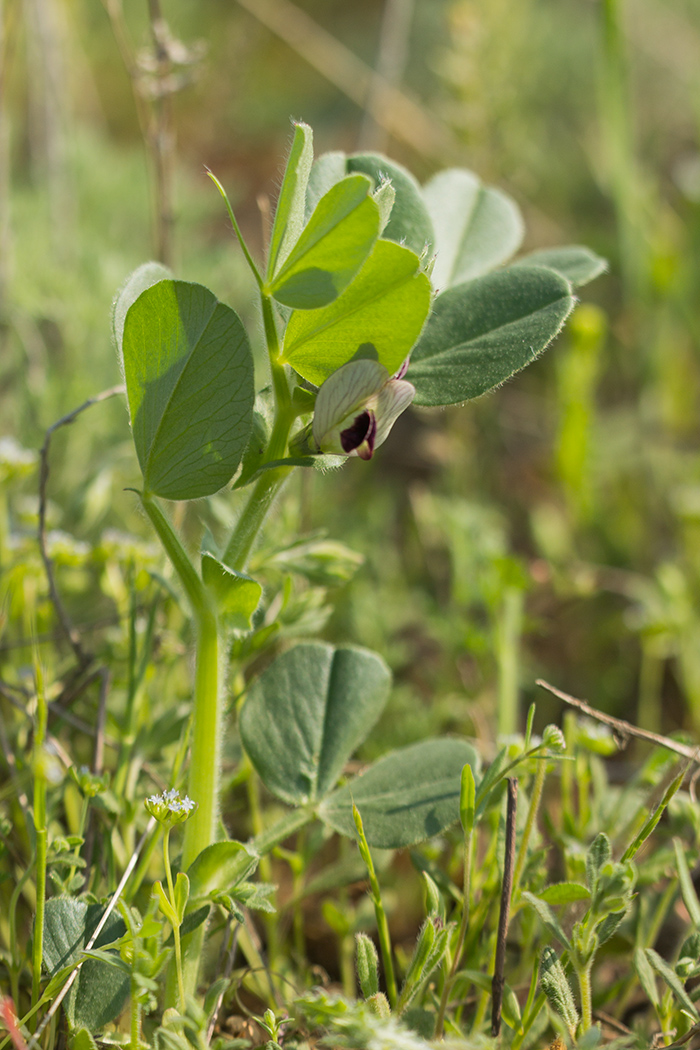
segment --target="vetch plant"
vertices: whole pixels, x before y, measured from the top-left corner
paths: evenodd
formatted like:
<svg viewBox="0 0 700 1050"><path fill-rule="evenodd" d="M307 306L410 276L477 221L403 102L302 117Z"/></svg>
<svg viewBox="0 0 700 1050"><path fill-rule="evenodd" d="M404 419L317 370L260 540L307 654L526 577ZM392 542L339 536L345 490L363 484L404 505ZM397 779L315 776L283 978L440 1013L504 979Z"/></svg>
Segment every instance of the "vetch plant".
<svg viewBox="0 0 700 1050"><path fill-rule="evenodd" d="M496 387L539 355L558 333L574 306L573 287L599 274L604 263L583 247L540 253L504 267L521 242L522 222L514 202L461 169L443 172L422 188L405 169L379 155L332 153L313 159L311 128L298 123L282 183L264 268L254 262L218 179L236 235L257 285L268 356L269 384L256 393L250 340L237 314L202 286L177 280L158 264L145 264L130 277L114 304L114 332L126 384L132 432L143 479L138 495L187 596L196 630L194 705L187 792L198 805L185 826L182 868L187 872L217 840L224 663L230 640L251 633L263 595L262 585L248 573L251 552L270 507L292 470L339 465L348 456L370 459L408 404L435 406L466 401ZM459 817L460 779L465 762L477 773L477 754L463 740L427 741L381 760L351 787L335 788L344 763L372 727L388 691L389 675L379 658L362 650L338 649L311 643L282 654L252 687L240 713L241 743L268 789L298 809L279 829L260 836L259 855L316 816L345 835L354 835L353 804L362 812L369 845L391 847L436 834ZM197 562L191 557L159 500L200 500L230 485L250 489L227 541L217 547L210 537ZM203 931L201 926L185 945L184 990L193 994ZM388 788L406 791L402 820L391 819L389 805L375 802ZM440 802L431 801L437 781L446 787Z"/></svg>

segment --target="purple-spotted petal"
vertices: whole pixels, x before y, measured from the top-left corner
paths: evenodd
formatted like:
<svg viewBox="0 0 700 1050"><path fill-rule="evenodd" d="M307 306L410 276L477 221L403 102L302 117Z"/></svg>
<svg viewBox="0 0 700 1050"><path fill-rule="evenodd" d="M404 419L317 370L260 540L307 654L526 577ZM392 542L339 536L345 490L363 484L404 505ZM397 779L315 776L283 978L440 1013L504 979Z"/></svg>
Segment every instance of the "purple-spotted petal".
<svg viewBox="0 0 700 1050"><path fill-rule="evenodd" d="M345 429L340 432L340 442L344 452L350 453L358 449L372 431L372 440L376 431L376 420L373 414L367 411L364 411L354 419L350 427Z"/></svg>
<svg viewBox="0 0 700 1050"><path fill-rule="evenodd" d="M372 396L378 394L389 379L387 368L375 361L367 360L356 360L348 363L335 371L321 386L316 400L312 430L314 439L319 448L326 452L336 451L342 455L342 447L333 432L351 426L355 416L364 410L367 402ZM329 444L337 444L338 448L330 448Z"/></svg>
<svg viewBox="0 0 700 1050"><path fill-rule="evenodd" d="M370 418L369 422L369 426L363 442L356 450L359 457L366 461L371 459L374 451L377 428L377 419L373 412L368 413Z"/></svg>

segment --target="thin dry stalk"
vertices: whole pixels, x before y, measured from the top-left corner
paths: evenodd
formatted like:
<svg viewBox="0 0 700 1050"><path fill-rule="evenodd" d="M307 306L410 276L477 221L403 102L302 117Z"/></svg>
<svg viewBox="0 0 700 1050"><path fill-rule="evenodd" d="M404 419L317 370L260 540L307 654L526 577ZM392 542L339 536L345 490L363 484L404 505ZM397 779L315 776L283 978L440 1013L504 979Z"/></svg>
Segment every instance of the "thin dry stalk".
<svg viewBox="0 0 700 1050"><path fill-rule="evenodd" d="M624 749L631 738L640 739L664 748L673 752L696 763L700 763L700 747L685 745L668 737L640 728L629 722L616 718L598 710L590 705L585 701L578 699L558 689L542 679L537 679L536 684L545 689L566 703L592 718L608 726L612 731L619 748Z"/></svg>
<svg viewBox="0 0 700 1050"><path fill-rule="evenodd" d="M282 40L332 84L363 109L367 107L373 118L391 135L412 147L420 156L451 158L459 155L459 146L449 129L433 114L428 112L416 101L390 84L382 84L381 105L372 102L371 89L375 74L370 67L290 0L238 0L239 4Z"/></svg>
<svg viewBox="0 0 700 1050"><path fill-rule="evenodd" d="M384 110L387 88L399 91L407 60L411 27L415 6L415 0L385 0L375 72L370 84L358 145L359 150L386 151L389 137L387 129L377 119L377 114Z"/></svg>
<svg viewBox="0 0 700 1050"><path fill-rule="evenodd" d="M515 857L517 797L518 782L516 778L508 778L506 827L505 832L505 846L504 867L493 979L492 984L492 1010L491 1033L494 1038L500 1034L502 1002L503 998L506 945L510 913Z"/></svg>

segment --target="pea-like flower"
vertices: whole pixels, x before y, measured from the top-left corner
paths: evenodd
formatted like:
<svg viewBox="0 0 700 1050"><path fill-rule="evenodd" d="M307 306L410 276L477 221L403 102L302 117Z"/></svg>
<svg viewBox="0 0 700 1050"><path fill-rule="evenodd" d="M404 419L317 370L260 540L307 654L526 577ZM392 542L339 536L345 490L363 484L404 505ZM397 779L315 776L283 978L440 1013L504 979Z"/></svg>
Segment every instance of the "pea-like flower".
<svg viewBox="0 0 700 1050"><path fill-rule="evenodd" d="M406 365L393 378L382 364L371 360L356 360L340 366L321 386L317 396L312 428L313 438L317 448L321 452L338 455L356 455L365 460L370 460L375 449L385 441L396 419L410 404L415 394L415 388L402 378Z"/></svg>

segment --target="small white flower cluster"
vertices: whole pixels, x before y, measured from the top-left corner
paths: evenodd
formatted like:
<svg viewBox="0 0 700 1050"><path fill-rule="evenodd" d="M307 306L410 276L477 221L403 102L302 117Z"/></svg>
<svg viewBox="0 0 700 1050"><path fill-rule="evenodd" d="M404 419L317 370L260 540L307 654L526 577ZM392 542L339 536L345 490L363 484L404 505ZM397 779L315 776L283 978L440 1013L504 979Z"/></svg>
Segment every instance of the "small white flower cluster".
<svg viewBox="0 0 700 1050"><path fill-rule="evenodd" d="M144 801L148 812L152 815L161 823L169 827L186 820L190 814L196 807L196 803L186 795L181 796L178 790L173 788L158 795L151 796Z"/></svg>

